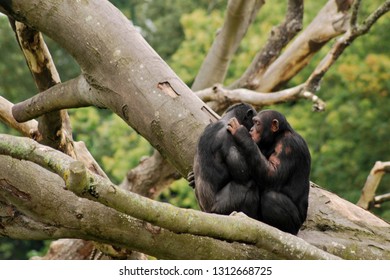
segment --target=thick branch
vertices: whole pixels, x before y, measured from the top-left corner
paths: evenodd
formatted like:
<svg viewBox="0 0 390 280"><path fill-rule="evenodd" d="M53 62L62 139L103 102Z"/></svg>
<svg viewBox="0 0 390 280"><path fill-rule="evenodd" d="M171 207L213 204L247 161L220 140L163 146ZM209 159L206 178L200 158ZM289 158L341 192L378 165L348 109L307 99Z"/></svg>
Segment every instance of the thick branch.
<svg viewBox="0 0 390 280"><path fill-rule="evenodd" d="M193 153L197 139L188 135L199 135L206 125L212 120L216 119L215 113L199 100L147 43L123 14L108 1L96 0L85 2L72 1L38 0L26 1L14 0L11 5L5 5L0 1L12 16L35 27L56 41L70 53L78 62L89 85L102 93L97 97L100 103L114 112L152 144L183 175L188 174L193 160ZM84 40L75 39L75 30L77 30L77 37Z"/></svg>
<svg viewBox="0 0 390 280"><path fill-rule="evenodd" d="M204 213L189 209L181 209L168 204L155 201L121 189L115 186L108 180L89 172L88 173L89 181L85 176L85 170L80 168L72 159L50 148L45 148L28 139L0 135L0 154L5 154L17 158L31 161L55 172L67 181L67 186L77 188L72 190L90 199L96 200L125 214L181 234L186 233L197 235L214 237L219 239L249 243L289 259L293 258L314 259L330 259L334 257L316 248L294 236L281 232L277 229L253 220L239 217L222 216ZM80 184L73 184L77 181L90 183L87 189L80 189ZM82 170L78 178L76 170Z"/></svg>
<svg viewBox="0 0 390 280"><path fill-rule="evenodd" d="M350 7L346 2L350 3L350 0L339 1L333 0L329 0L328 2L311 23L265 71L251 81L258 86L254 90L267 92L271 91L280 85L288 81L307 65L313 56L330 40L346 31L349 17L347 13Z"/></svg>
<svg viewBox="0 0 390 280"><path fill-rule="evenodd" d="M98 91L93 88L88 84L83 75L82 75L77 78L66 82L58 84L44 91L25 101L19 103L14 106L12 110L13 115L17 121L22 122L38 117L51 112L63 109L84 107L94 105L98 107L103 105L97 101L99 95Z"/></svg>
<svg viewBox="0 0 390 280"><path fill-rule="evenodd" d="M229 88L240 88L255 89L259 87L258 81L258 77L262 75L268 67L280 54L282 50L302 28L302 23L304 7L303 0L289 0L288 3L287 12L285 17L285 21L275 28L272 29L270 37L267 41L266 45L258 53L253 61L241 78L232 84Z"/></svg>
<svg viewBox="0 0 390 280"><path fill-rule="evenodd" d="M226 11L224 24L222 28L218 33L205 59L204 60L192 86L192 89L196 91L211 86L216 83L222 83L225 77L229 65L233 55L236 51L241 41L255 17L259 9L261 8L265 1L263 0L229 0Z"/></svg>
<svg viewBox="0 0 390 280"><path fill-rule="evenodd" d="M32 163L13 159L6 156L0 156L0 169L7 172L0 174L0 201L1 211L5 205L7 211L2 211L2 221L0 229L0 235L13 238L42 240L64 238L77 238L95 241L146 253L158 258L169 259L244 259L277 258L275 254L271 254L254 246L237 243L230 243L206 237L198 237L187 234L177 234L167 230L136 219L95 202L83 199L64 189L65 185L62 179ZM11 212L16 208L19 212Z"/></svg>

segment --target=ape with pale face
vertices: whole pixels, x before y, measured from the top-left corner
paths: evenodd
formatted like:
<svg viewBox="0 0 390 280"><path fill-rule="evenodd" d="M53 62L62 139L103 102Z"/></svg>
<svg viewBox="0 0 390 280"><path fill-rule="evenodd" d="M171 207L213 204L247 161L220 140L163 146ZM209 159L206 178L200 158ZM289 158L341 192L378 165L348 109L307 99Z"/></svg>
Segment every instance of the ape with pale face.
<svg viewBox="0 0 390 280"><path fill-rule="evenodd" d="M294 234L297 234L307 215L309 187L310 183L309 179L311 163L311 158L309 150L305 141L299 134L295 132L282 114L276 111L270 110L266 110L258 113L253 119L254 124L249 133L235 118L231 118L228 123L228 130L233 136L237 144L241 157L245 159L247 165L250 169L251 178L258 188L259 198L258 219L281 230Z"/></svg>

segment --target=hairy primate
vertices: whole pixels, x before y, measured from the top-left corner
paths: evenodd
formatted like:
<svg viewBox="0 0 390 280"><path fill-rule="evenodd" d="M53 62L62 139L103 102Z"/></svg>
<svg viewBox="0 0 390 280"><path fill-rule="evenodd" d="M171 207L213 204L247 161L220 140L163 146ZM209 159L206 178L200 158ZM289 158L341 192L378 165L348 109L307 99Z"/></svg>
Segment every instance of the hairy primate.
<svg viewBox="0 0 390 280"><path fill-rule="evenodd" d="M248 181L255 184L258 189L259 201L257 216L259 220L292 234L297 234L307 215L309 189L310 185L309 179L311 164L311 156L305 140L297 133L293 129L281 113L271 110L260 111L253 119L254 124L249 133L246 127L240 124L239 120L233 117L228 123L228 129L235 139L238 150L239 159L246 162L241 165L249 168L247 177Z"/></svg>

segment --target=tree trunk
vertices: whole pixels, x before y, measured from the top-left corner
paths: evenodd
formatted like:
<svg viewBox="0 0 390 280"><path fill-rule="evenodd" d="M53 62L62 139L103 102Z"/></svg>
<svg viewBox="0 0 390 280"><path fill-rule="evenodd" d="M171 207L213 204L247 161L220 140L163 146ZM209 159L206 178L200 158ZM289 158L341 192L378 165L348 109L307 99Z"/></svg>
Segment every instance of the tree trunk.
<svg viewBox="0 0 390 280"><path fill-rule="evenodd" d="M78 197L64 189L68 165L53 150L39 146L17 160L1 155L0 166L0 234L14 238L48 239L65 238L81 238L115 245L149 254L161 258L242 258L312 258L331 259L337 256L354 259L390 259L390 225L352 204L318 188L311 188L309 218L299 236L317 247L311 246L301 239L279 231L261 223L242 218L213 215L193 211L176 209L187 232L175 232L166 222L166 229L161 221L171 214L163 211L147 216L144 220L133 218L144 213L132 208L132 215L114 205L105 206L116 187L109 184L104 185L105 194L91 199L98 199L99 203ZM38 95L14 107L14 116L21 122L55 110L89 105L110 108L150 142L184 176L191 168L197 139L207 124L218 117L188 88L153 50L125 17L107 1L99 0L82 1L22 0L0 1L2 11L31 27L38 29L55 40L74 57L82 68L83 74L76 79L57 85ZM46 156L55 155L47 164L50 170L63 169L63 178L25 160L42 152ZM15 156L32 143L27 141L16 148L11 145L16 139L2 137L0 154ZM213 232L196 232L203 219L213 228ZM143 209L166 206L150 201L142 205ZM87 187L90 195L95 187L92 183ZM127 199L135 199L132 193ZM193 224L193 216L199 224ZM61 95L61 103L56 102ZM234 236L231 232L242 234Z"/></svg>

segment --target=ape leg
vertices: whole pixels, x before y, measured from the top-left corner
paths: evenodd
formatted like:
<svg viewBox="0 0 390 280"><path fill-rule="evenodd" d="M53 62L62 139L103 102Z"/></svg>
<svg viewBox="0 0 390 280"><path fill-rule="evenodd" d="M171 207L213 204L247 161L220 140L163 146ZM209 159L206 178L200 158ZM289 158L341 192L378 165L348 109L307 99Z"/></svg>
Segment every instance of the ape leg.
<svg viewBox="0 0 390 280"><path fill-rule="evenodd" d="M299 216L299 212L297 208L290 198L282 193L277 192L273 191L265 192L261 197L261 221L262 221L283 231L296 235L298 232L302 224L302 222Z"/></svg>
<svg viewBox="0 0 390 280"><path fill-rule="evenodd" d="M244 185L238 184L234 182L230 182L216 194L215 202L212 208L211 212L220 214L229 215L234 211L238 212L242 212L251 218L258 219L258 215L259 201L258 197L257 188L251 187Z"/></svg>

